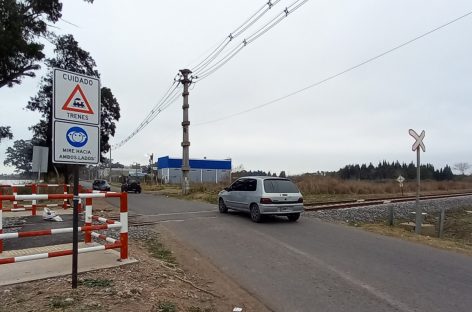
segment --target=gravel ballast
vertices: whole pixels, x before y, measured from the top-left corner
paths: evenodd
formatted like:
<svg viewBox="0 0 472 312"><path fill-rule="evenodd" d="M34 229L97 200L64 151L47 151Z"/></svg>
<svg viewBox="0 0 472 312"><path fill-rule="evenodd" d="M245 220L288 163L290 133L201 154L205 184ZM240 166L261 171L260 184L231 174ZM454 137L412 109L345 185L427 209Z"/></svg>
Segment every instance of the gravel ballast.
<svg viewBox="0 0 472 312"><path fill-rule="evenodd" d="M304 216L315 217L325 221L334 222L367 222L369 223L385 221L388 217L389 208L393 206L395 219L412 219L412 215L409 213L415 211L415 201L410 202L392 203L369 206L350 208L333 209L313 211L306 211ZM472 196L465 196L463 197L458 197L430 200L424 200L420 201L422 212L425 212L429 215L437 216L443 207L446 211L456 210L465 207L472 206Z"/></svg>

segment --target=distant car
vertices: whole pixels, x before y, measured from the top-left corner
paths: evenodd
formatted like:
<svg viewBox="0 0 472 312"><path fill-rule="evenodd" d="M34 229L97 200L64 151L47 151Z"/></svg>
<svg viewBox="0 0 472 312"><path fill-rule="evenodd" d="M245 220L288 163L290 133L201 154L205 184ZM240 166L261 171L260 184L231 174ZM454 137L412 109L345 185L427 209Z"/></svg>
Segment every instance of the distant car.
<svg viewBox="0 0 472 312"><path fill-rule="evenodd" d="M94 181L92 185L93 190L106 191L110 191L110 186L106 180L103 180L99 179Z"/></svg>
<svg viewBox="0 0 472 312"><path fill-rule="evenodd" d="M303 201L303 197L298 188L290 179L263 176L261 177L242 177L237 180L218 194L219 210L222 213L226 213L228 209L232 209L250 213L252 221L260 223L265 215L270 215L285 216L292 222L297 221L304 210Z"/></svg>
<svg viewBox="0 0 472 312"><path fill-rule="evenodd" d="M141 193L141 188L140 181L136 180L130 180L121 184L121 192L130 192Z"/></svg>

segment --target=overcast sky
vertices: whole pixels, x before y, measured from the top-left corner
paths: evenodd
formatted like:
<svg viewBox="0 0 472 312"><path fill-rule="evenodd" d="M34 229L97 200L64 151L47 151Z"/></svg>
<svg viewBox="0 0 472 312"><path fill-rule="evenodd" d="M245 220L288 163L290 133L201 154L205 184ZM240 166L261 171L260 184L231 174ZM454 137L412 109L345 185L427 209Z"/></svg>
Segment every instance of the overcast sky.
<svg viewBox="0 0 472 312"><path fill-rule="evenodd" d="M321 170L336 170L347 164L398 160L408 163L416 159L408 129L425 130L426 153L422 154L422 161L441 167L459 162L472 162L472 104L472 40L472 15L355 70L281 101L250 112L216 122L198 125L202 123L252 108L305 87L346 69L458 17L472 10L471 1L421 0L343 0L311 0L258 39L247 46L230 61L209 77L195 84L190 91L190 158L233 158L233 167L242 164L246 170L285 171L291 174ZM64 1L63 18L79 27L60 21L58 33L72 33L83 49L89 51L97 63L102 85L110 88L120 103L122 118L117 124L117 134L110 142L117 143L128 136L144 118L170 86L178 70L198 63L225 37L268 0L170 1L134 1L98 0L93 5L80 1ZM181 156L182 126L182 107L180 99L159 115L140 133L119 149L112 151L112 159L126 165L135 162L145 164L148 160L145 154ZM37 93L41 72L36 79L26 78L20 86L0 88L1 107L0 125L11 125L15 140L32 138L27 128L38 121L39 115L23 110L29 98ZM2 141L0 148L1 172L12 172L14 168L3 167L6 147L13 145L13 141ZM268 12L265 20L281 11L295 0L283 0ZM246 33L250 34L263 24L257 24ZM236 43L245 39L243 34Z"/></svg>

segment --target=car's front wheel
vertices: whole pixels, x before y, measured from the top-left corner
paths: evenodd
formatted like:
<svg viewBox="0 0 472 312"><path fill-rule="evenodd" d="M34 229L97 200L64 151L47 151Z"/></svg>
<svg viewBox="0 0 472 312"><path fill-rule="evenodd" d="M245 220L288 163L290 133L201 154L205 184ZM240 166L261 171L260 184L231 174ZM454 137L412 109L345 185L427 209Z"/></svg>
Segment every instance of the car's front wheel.
<svg viewBox="0 0 472 312"><path fill-rule="evenodd" d="M250 207L250 213L251 219L253 222L260 223L262 220L262 214L261 216L260 210L257 204L252 204Z"/></svg>
<svg viewBox="0 0 472 312"><path fill-rule="evenodd" d="M219 212L222 213L227 213L228 211L228 209L224 202L225 201L221 198L220 197L218 206L219 208Z"/></svg>
<svg viewBox="0 0 472 312"><path fill-rule="evenodd" d="M298 220L300 216L300 213L295 213L287 215L287 217L290 222L294 222Z"/></svg>

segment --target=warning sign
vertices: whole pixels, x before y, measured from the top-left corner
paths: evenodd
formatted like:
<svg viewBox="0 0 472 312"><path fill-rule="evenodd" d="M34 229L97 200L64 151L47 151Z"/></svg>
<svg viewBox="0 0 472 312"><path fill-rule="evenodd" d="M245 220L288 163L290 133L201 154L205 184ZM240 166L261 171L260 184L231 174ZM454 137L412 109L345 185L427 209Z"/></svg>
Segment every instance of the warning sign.
<svg viewBox="0 0 472 312"><path fill-rule="evenodd" d="M77 84L62 108L63 110L77 112L87 114L92 114L94 113L86 97L79 84Z"/></svg>
<svg viewBox="0 0 472 312"><path fill-rule="evenodd" d="M55 120L59 120L98 126L100 125L100 82L98 78L83 75L59 69L54 69L53 98L53 116Z"/></svg>

